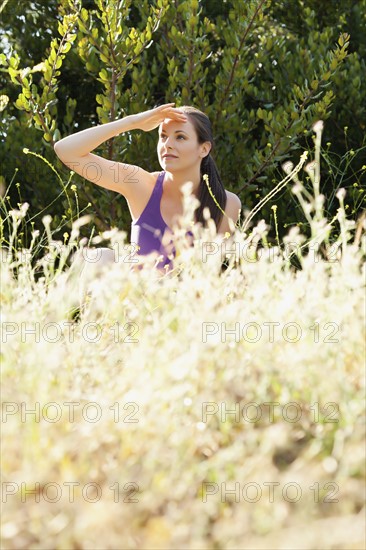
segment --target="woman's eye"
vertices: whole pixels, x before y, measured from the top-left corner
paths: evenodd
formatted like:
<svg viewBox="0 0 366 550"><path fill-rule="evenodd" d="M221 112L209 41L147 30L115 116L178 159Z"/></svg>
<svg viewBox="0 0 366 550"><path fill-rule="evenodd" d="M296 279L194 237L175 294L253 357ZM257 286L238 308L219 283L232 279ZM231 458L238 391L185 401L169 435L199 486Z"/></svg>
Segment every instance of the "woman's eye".
<svg viewBox="0 0 366 550"><path fill-rule="evenodd" d="M186 139L185 136L181 135L179 135L178 134L177 139L181 139L185 140ZM163 135L161 135L160 138L162 140L166 139L167 136Z"/></svg>

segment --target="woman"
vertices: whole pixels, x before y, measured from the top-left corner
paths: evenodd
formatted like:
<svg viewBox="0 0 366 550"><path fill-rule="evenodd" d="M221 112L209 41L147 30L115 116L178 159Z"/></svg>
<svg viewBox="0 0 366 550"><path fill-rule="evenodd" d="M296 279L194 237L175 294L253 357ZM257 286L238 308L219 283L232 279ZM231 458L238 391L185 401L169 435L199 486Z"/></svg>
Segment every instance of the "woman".
<svg viewBox="0 0 366 550"><path fill-rule="evenodd" d="M140 255L146 255L154 251L163 256L157 268L171 267L175 252L172 239L174 226L183 212L183 199L182 186L189 181L193 183L191 193L201 202L195 211L195 222L207 225L203 215L203 208L208 207L218 233L230 232L228 217L236 223L239 217L241 206L240 200L235 194L225 190L210 152L213 146L213 139L211 125L208 117L196 108L186 106L174 108L175 103L169 103L141 113L127 116L122 119L87 129L67 137L56 143L54 149L61 161L71 169L90 181L110 190L118 192L126 198L132 219L131 242L136 244ZM100 144L126 131L136 130L151 131L159 126L159 138L157 149L161 172L149 172L140 167L119 162L113 162L91 153ZM206 173L214 200L203 177Z"/></svg>

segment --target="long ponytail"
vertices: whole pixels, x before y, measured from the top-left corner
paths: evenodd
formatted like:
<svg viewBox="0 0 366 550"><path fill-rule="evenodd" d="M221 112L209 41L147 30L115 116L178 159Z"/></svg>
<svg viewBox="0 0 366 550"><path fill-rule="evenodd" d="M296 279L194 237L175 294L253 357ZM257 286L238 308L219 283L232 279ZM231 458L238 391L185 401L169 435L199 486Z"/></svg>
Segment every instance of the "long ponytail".
<svg viewBox="0 0 366 550"><path fill-rule="evenodd" d="M224 187L215 162L210 153L202 160L201 167L201 179L198 199L200 203L199 207L195 210L195 221L202 223L204 228L206 225L206 221L203 216L203 211L205 207L208 207L211 217L215 223L217 231L220 224L225 210L227 199ZM205 181L203 175L208 175L208 182ZM209 191L208 186L209 185L215 200L214 200ZM219 208L216 203L216 201L219 205Z"/></svg>

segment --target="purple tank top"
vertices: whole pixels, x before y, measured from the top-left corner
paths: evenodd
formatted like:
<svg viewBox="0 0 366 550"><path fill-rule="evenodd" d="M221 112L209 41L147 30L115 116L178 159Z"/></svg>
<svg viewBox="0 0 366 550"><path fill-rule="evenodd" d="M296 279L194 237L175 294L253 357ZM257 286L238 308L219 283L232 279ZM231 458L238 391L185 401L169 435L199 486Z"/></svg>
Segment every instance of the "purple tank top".
<svg viewBox="0 0 366 550"><path fill-rule="evenodd" d="M165 171L161 171L157 179L153 191L145 208L139 218L131 223L131 242L139 246L138 255L146 255L156 250L163 257L158 263L157 268L164 268L167 264L171 270L173 268L172 259L177 254L171 238L173 233L162 217L160 207L161 199L163 191L163 182L165 175ZM193 235L190 231L188 234Z"/></svg>

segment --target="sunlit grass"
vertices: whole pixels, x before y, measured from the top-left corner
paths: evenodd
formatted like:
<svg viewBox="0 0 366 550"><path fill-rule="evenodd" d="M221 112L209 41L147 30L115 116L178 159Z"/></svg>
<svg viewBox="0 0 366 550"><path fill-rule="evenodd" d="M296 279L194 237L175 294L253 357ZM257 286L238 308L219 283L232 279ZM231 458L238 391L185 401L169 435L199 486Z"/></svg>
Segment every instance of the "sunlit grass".
<svg viewBox="0 0 366 550"><path fill-rule="evenodd" d="M92 265L65 267L71 249L80 248L79 231L86 218L75 221L68 245L53 241L49 218L43 219L48 239L47 254L36 263L43 275L35 278L32 251L4 252L2 266L2 426L3 548L217 549L258 548L363 548L364 464L364 375L365 233L355 241L356 225L345 217L342 192L338 193L339 209L333 224L324 218L317 185L313 195L305 194L298 179L294 190L305 210L312 231L308 242L295 227L277 247L268 247L266 222L238 227L230 239L215 236L212 226L202 232L195 228L196 246L186 247L180 230L174 271L164 276L153 268L154 258L148 258L144 270L133 270L125 233L112 230L107 236L119 259L87 277ZM81 280L90 292L78 316ZM11 214L15 227L23 213L22 209ZM335 222L340 229L338 238L329 239ZM256 503L255 483L262 489ZM193 206L186 202L187 221ZM293 487L302 489L297 502ZM230 492L239 484L239 498ZM36 494L24 494L36 487ZM270 483L275 491L270 499Z"/></svg>

